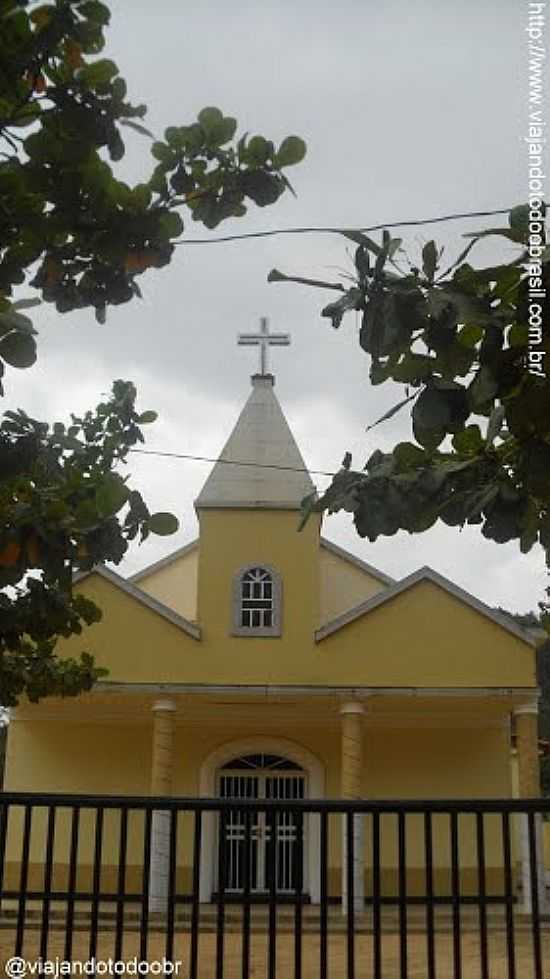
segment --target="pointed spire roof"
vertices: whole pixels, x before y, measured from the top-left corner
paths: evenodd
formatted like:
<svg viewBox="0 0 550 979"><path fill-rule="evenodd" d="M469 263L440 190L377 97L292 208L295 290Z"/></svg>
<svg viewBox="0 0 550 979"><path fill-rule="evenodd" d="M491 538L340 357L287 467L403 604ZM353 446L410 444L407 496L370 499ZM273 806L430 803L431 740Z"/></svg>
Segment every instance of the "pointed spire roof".
<svg viewBox="0 0 550 979"><path fill-rule="evenodd" d="M274 377L268 374L257 374L252 377L252 391L227 442L195 502L195 508L266 508L299 509L301 500L314 489L303 459L273 389ZM252 465L232 465L231 463L252 463Z"/></svg>

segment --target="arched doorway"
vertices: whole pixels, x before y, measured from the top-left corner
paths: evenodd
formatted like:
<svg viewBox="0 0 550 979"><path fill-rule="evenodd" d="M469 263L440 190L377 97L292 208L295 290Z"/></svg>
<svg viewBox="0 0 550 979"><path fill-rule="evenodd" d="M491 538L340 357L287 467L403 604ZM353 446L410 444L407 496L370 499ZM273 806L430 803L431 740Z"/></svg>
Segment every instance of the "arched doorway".
<svg viewBox="0 0 550 979"><path fill-rule="evenodd" d="M324 767L317 757L303 746L288 739L268 737L254 737L226 743L215 750L205 759L200 772L200 796L235 798L284 798L290 801L297 798L324 799L325 789ZM260 824L255 834L258 840L254 857L262 864L255 872L256 894L269 885L269 865L277 867L279 889L285 881L289 889L294 881L295 867L291 859L293 844L295 849L295 835L293 824L288 824L285 830L282 820L274 836L270 827ZM312 904L320 901L319 849L320 833L319 816L306 814L304 818L304 844L303 889L310 897ZM219 838L217 820L214 814L205 814L201 863L200 901L210 901L217 886L218 848ZM237 822L233 845L233 881L237 895L243 878L238 876L235 864L239 857L242 870L242 830ZM278 853L274 854L269 848L279 835Z"/></svg>
<svg viewBox="0 0 550 979"><path fill-rule="evenodd" d="M232 894L242 893L245 886L245 874L248 867L248 883L252 894L260 896L273 888L278 895L291 894L295 891L299 877L305 882L305 839L299 840L296 816L293 812L271 813L265 812L253 812L249 833L246 832L245 811L236 809L231 811L222 833L218 832L218 844L224 851L220 856L225 870L226 890ZM284 800L290 802L303 799L307 796L307 773L296 761L277 754L259 752L252 754L244 754L225 763L218 772L218 796L232 801L245 800ZM303 866L299 875L299 860Z"/></svg>

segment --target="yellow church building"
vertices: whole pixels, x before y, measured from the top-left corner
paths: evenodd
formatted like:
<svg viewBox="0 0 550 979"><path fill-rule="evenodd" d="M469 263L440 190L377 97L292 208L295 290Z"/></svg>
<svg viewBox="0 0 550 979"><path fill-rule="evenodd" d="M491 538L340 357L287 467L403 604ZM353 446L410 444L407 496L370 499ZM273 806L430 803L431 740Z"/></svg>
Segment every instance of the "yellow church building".
<svg viewBox="0 0 550 979"><path fill-rule="evenodd" d="M252 377L252 390L226 444L196 500L199 538L127 580L102 566L80 577L77 587L101 607L104 617L80 638L64 642L60 648L69 656L85 646L109 675L83 696L20 705L9 728L5 789L9 791L273 799L483 799L512 797L510 749L513 722L517 741L520 795L538 796L536 724L537 686L534 643L521 629L428 567L397 581L323 538L318 515L298 534L300 502L314 487L275 393L273 376L264 370ZM200 900L210 902L217 886L218 846L228 848L228 893L241 890L238 812L221 842L213 818L205 820L200 873ZM313 904L319 900L319 822L311 818L306 827L302 886ZM278 889L292 891L295 871L292 856L293 820L277 828L281 856ZM266 890L265 840L260 817L255 835L251 890L260 895ZM413 826L407 848L407 880L410 893L423 887L423 856ZM395 886L395 840L382 840L382 886L389 894ZM185 884L192 872L191 824L179 843L177 878ZM335 833L329 853L329 893L342 893L340 844ZM105 873L117 877L117 836L106 814ZM463 846L461 870L465 893L475 866L473 840ZM37 833L31 844L29 879L40 874L44 847ZM128 875L140 863L138 827L129 830ZM369 888L369 859L357 840L356 857L362 861L356 889ZM497 874L497 840L487 839L487 875ZM435 869L443 881L450 867L443 840ZM82 874L92 862L92 843L82 834ZM157 892L162 895L162 845L157 838L156 851ZM12 872L17 873L14 842Z"/></svg>

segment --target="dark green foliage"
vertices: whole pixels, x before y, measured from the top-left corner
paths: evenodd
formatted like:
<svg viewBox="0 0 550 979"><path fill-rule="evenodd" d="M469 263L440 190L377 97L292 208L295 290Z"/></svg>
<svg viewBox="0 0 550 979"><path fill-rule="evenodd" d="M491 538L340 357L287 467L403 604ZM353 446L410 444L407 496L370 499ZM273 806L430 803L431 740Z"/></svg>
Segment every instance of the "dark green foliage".
<svg viewBox="0 0 550 979"><path fill-rule="evenodd" d="M169 127L160 141L143 124L146 106L132 104L116 63L102 55L110 11L100 0L54 0L48 3L0 0L0 390L6 367L23 369L33 365L37 355L36 332L27 311L41 301L53 304L59 313L91 307L99 323L106 322L108 307L140 298L139 275L169 263L184 226L181 210L211 229L225 219L245 215L249 200L263 207L275 202L291 186L281 170L302 160L306 146L296 135L285 138L279 147L260 136L234 141L238 122L214 107L206 107L191 124ZM99 609L73 592L73 573L106 561L120 563L131 539L173 533L178 525L175 516L162 512L151 515L142 498L118 472L132 446L143 440L141 426L156 420L155 411L136 413L134 385L116 380L111 398L67 427L58 422L52 426L28 417L23 411L6 412L0 428L0 590L0 625L0 704L13 705L23 693L33 701L50 694L69 696L90 688L100 672L86 653L78 660L60 659L55 652L56 639L77 634L100 617ZM135 187L117 178L112 167L125 154L124 126L151 140L152 169ZM20 286L36 290L30 298L16 299Z"/></svg>
<svg viewBox="0 0 550 979"><path fill-rule="evenodd" d="M110 15L107 5L86 0L63 0L39 5L21 0L2 0L0 7L0 131L3 153L0 159L0 375L7 365L26 368L36 356L33 326L25 316L17 316L11 298L14 287L29 281L60 313L91 306L102 323L109 305L126 303L140 293L135 279L148 268L160 268L169 262L185 225L178 211L185 207L194 220L212 229L227 218L245 215L248 200L262 206L274 203L290 185L281 170L302 160L307 148L299 136L286 137L279 147L260 136L233 141L238 123L214 107L204 108L190 125L167 127L163 140L155 140L142 123L147 107L131 105L116 63L100 56ZM150 175L133 187L117 179L109 162L119 161L125 152L121 124L153 139L151 149L155 164Z"/></svg>
<svg viewBox="0 0 550 979"><path fill-rule="evenodd" d="M130 488L127 479L114 470L126 463L130 448L144 441L140 426L151 413L138 414L135 409L136 388L129 382L115 381L110 399L80 418L73 415L70 427L57 422L52 427L31 418L21 411L6 413L0 427L0 588L0 648L0 703L12 707L23 692L33 701L52 693L67 696L88 688L102 672L95 668L92 658L84 652L79 660L58 658L55 654L56 638L82 634L83 626L99 621L101 613L95 604L73 590L73 574L106 561L120 563L132 539L145 540L150 533L165 534L177 530L177 519L168 513L150 513L139 492Z"/></svg>
<svg viewBox="0 0 550 979"><path fill-rule="evenodd" d="M527 312L528 272L527 207L513 208L507 227L476 233L455 264L440 273L441 251L432 241L423 246L421 268L412 266L405 272L397 263L401 241L384 231L380 245L359 232L342 232L358 245L355 255L355 283L350 287L271 272L269 281L293 281L341 291L341 298L321 311L338 328L347 310L358 310L363 316L358 342L370 358L370 375L373 385L392 380L406 385L406 397L379 421L387 419L410 402L416 453L398 447L389 453L374 452L363 470L343 469L320 499L306 502L306 510L351 511L358 534L372 540L405 529L412 533L426 529L439 519L452 526L478 524L484 537L499 542L516 540L524 553L538 543L545 549L550 564L550 378L529 369ZM465 260L476 242L488 235L502 236L518 246L517 256L508 263L477 270ZM550 323L550 248L542 254L539 289L546 290L542 319ZM546 331L539 346L550 365L550 333Z"/></svg>

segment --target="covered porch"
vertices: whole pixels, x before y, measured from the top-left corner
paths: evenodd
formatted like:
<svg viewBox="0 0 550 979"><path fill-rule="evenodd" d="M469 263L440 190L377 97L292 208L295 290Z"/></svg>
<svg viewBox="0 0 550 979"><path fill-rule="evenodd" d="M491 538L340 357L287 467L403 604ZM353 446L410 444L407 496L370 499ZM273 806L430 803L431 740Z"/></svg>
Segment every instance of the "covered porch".
<svg viewBox="0 0 550 979"><path fill-rule="evenodd" d="M25 782L18 783L16 768L9 773L12 790L43 792L75 792L172 798L218 798L230 801L287 802L287 815L270 819L260 809L247 830L244 810L235 806L223 827L216 813L204 812L198 884L200 902L207 903L218 898L220 858L224 863L226 898L238 900L243 891L246 860L250 898L262 902L274 886L281 900L294 893L298 876L303 897L314 905L320 902L320 818L305 814L298 862L297 826L291 803L312 800L352 800L509 799L512 795L511 760L511 723L515 727L520 797L539 796L536 709L532 688L396 688L103 683L79 701L51 701L19 709L13 726L18 753L32 757L34 769L25 768ZM167 901L170 834L168 812L152 812L150 908L162 912ZM372 825L358 816L353 821L353 887L355 908L362 909L373 892ZM346 905L349 888L346 835L341 819L334 819L327 848L327 899ZM380 831L380 895L396 899L399 889L400 829L397 816L386 818ZM425 835L422 820L409 818L406 841L406 889L410 896L425 892ZM475 820L460 819L461 851L460 882L462 895L475 894L478 886ZM450 894L452 867L451 841L446 821L434 818L434 881L437 892ZM181 888L191 889L193 874L193 825L190 817L181 820L176 871ZM126 873L130 887L138 887L141 873L142 817L133 814L128 826ZM106 880L117 881L119 829L106 813L101 870ZM485 859L488 890L497 894L503 889L501 836L488 833ZM43 845L38 832L30 842L29 880L41 878ZM21 838L14 823L7 840L6 873L12 881L19 872L14 856ZM521 855L520 829L514 829L512 862L519 887ZM60 875L67 872L69 854L60 849L54 862ZM83 854L79 872L89 878L94 860L90 843L88 859Z"/></svg>

